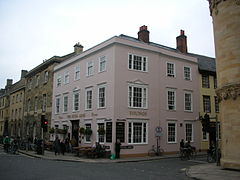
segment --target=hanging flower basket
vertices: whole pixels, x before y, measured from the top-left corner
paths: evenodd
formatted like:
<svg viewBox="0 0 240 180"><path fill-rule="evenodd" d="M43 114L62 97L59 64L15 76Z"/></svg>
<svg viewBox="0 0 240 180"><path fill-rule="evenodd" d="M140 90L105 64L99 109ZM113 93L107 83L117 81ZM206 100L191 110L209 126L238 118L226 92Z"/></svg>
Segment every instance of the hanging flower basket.
<svg viewBox="0 0 240 180"><path fill-rule="evenodd" d="M105 129L103 128L99 128L98 131L99 135L105 135Z"/></svg>
<svg viewBox="0 0 240 180"><path fill-rule="evenodd" d="M84 131L86 131L85 128L82 127L79 129L80 135L85 135L86 132Z"/></svg>
<svg viewBox="0 0 240 180"><path fill-rule="evenodd" d="M92 129L90 128L86 128L85 131L85 135L92 135Z"/></svg>

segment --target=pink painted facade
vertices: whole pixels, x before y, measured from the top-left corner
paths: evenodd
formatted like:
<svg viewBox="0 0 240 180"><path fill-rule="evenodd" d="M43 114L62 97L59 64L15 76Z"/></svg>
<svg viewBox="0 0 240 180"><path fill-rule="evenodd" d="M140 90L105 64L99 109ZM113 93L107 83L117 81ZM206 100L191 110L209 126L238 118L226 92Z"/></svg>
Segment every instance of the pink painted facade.
<svg viewBox="0 0 240 180"><path fill-rule="evenodd" d="M53 104L52 119L52 126L60 129L67 128L70 138L74 136L80 136L76 130L82 127L88 127L92 129L92 133L91 137L84 137L81 141L82 145L90 146L97 141L109 147L112 152L114 152L114 144L117 138L121 140L124 147L121 151L122 155L145 155L153 145L157 146L157 138L162 149L166 152L178 152L181 139L191 140L191 144L199 149L200 145L200 131L201 125L197 118L199 114L199 107L198 99L199 95L198 84L198 70L197 59L179 52L175 49L165 47L152 43L146 43L124 35L112 37L112 38L56 66L54 70ZM155 128L160 126L162 130L159 138L156 137ZM98 127L102 127L106 130L104 135L98 135ZM80 68L80 78L76 80L77 73ZM79 92L79 97L74 95ZM63 135L59 134L62 139Z"/></svg>

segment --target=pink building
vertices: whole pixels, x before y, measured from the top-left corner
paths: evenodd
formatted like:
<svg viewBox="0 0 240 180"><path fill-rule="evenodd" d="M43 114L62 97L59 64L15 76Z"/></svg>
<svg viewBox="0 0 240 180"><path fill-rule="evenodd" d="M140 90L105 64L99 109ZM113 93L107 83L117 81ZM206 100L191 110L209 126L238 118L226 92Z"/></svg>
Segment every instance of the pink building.
<svg viewBox="0 0 240 180"><path fill-rule="evenodd" d="M197 119L199 111L198 102L199 95L198 84L198 70L197 59L183 53L186 49L186 37L181 30L181 35L177 37L177 49L166 47L155 43L149 42L149 32L146 26L141 26L137 38L122 35L113 37L74 57L56 66L54 72L52 126L59 129L67 129L69 138L75 137L83 145L89 146L97 141L109 147L113 153L116 139L120 139L122 144L121 155L139 155L137 156L146 155L149 149L158 142L163 150L170 153L179 151L179 144L181 139L190 140L192 145L199 149L200 145L200 132L201 124ZM92 135L87 135L80 137L79 131L80 127L92 129ZM106 132L100 135L97 130L103 128ZM160 130L161 132L156 133L156 129ZM63 135L59 134L62 139Z"/></svg>

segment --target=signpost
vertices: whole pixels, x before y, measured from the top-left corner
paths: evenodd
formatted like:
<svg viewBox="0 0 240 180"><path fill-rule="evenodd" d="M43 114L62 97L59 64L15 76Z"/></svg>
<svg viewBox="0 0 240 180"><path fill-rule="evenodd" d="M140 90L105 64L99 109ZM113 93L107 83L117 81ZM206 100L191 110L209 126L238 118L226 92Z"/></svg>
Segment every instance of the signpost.
<svg viewBox="0 0 240 180"><path fill-rule="evenodd" d="M159 140L161 135L162 137L162 128L159 126L158 125L155 129L155 135L157 138L157 153L159 156Z"/></svg>

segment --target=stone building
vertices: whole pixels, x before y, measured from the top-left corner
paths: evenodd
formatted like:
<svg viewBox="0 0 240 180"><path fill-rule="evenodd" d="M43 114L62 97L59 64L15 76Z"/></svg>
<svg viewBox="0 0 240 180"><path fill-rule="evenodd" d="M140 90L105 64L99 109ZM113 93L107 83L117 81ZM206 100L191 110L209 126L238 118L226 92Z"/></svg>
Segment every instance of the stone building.
<svg viewBox="0 0 240 180"><path fill-rule="evenodd" d="M220 103L221 128L222 132L221 161L221 167L226 168L240 169L240 139L239 141L240 135L240 19L239 21L240 13L240 0L209 0L210 6L210 12L213 19L214 37L215 41L216 59L216 63L218 82L217 95L219 99Z"/></svg>
<svg viewBox="0 0 240 180"><path fill-rule="evenodd" d="M217 87L216 67L215 63L215 59L210 57L196 55L194 56L198 58L199 80L199 90L200 94L199 101L199 108L200 106L199 113L200 117L204 117L205 114L208 114L210 116L211 126L216 126L216 118L219 118L219 105L217 97L215 91ZM216 139L216 132L212 132L210 138L208 132L204 132L201 128L202 134L201 148L202 150L206 150L208 149L210 144L209 143L211 138L212 143L215 143ZM219 131L220 128L219 123L217 127ZM218 135L218 140L220 137L220 135Z"/></svg>
<svg viewBox="0 0 240 180"><path fill-rule="evenodd" d="M9 135L9 116L10 98L10 89L12 85L13 80L11 79L7 79L7 83L5 87L5 88L0 90L0 136L4 136Z"/></svg>
<svg viewBox="0 0 240 180"><path fill-rule="evenodd" d="M21 73L21 79L17 82L13 84L10 90L10 96L9 115L9 128L8 126L10 136L19 137L23 138L23 118L24 104L25 86L25 76L27 73L27 71L26 70L22 70Z"/></svg>
<svg viewBox="0 0 240 180"><path fill-rule="evenodd" d="M52 106L52 98L53 76L53 69L55 65L60 63L69 58L81 52L84 47L77 43L74 47L74 52L63 56L54 56L50 59L46 60L42 63L28 72L25 77L26 79L25 97L24 102L24 123L23 127L24 137L28 136L32 139L36 137L41 138L43 134L42 135L41 123L41 119L47 119L50 127L51 120ZM45 138L48 139L50 134L44 133Z"/></svg>

